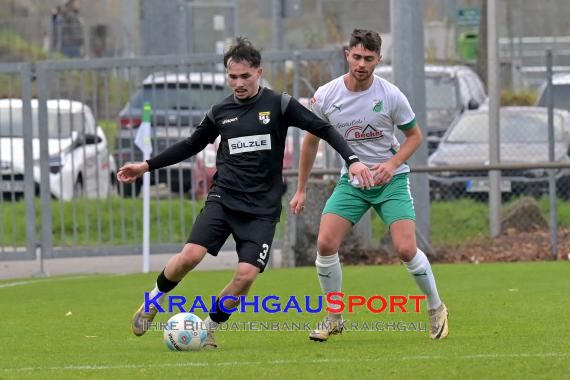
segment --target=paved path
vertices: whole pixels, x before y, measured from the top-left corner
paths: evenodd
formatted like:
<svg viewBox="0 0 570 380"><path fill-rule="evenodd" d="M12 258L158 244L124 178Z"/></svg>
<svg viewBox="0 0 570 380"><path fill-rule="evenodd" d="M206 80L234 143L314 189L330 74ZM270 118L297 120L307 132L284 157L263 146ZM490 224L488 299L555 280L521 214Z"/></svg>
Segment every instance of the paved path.
<svg viewBox="0 0 570 380"><path fill-rule="evenodd" d="M142 255L129 255L127 256L111 256L45 259L43 265L43 271L50 276L84 274L111 273L119 274L132 273L140 273L142 269ZM23 261L0 261L0 279L33 277L40 275L40 260L25 260ZM237 263L237 254L233 251L222 251L216 258L208 254L196 270L233 270ZM172 254L152 254L150 258L150 272L160 272ZM282 266L281 249L272 250L274 268Z"/></svg>

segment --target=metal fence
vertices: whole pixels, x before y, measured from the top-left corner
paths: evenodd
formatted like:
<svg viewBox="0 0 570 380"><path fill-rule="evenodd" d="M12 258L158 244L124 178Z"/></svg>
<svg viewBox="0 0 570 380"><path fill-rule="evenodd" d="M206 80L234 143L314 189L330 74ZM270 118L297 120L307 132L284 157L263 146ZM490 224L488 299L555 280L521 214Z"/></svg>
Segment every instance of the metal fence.
<svg viewBox="0 0 570 380"><path fill-rule="evenodd" d="M30 65L22 64L0 64L0 81L2 89L9 99L15 98L14 103L10 100L1 100L0 113L0 214L2 218L0 225L0 235L2 239L0 246L0 256L9 259L32 259L36 257L36 238L35 229L36 225L35 198L38 188L35 184L39 175L34 169L34 163L37 159L32 149L33 141L31 98L32 94ZM19 108L20 112L10 112L14 107Z"/></svg>
<svg viewBox="0 0 570 380"><path fill-rule="evenodd" d="M158 152L190 134L212 104L229 93L218 55L196 55L124 59L41 61L35 66L35 88L31 87L32 74L26 65L7 66L3 73L18 75L25 79L27 95L11 90L4 94L1 117L12 114L20 116L18 120L0 120L10 141L16 141L12 129L21 128L26 132L34 126L34 132L21 144L12 143L12 151L19 157L22 145L34 153L34 158L22 164L21 170L34 171L34 176L24 176L15 165L16 160L3 152L3 177L0 183L4 196L3 215L15 215L22 206L38 213L38 219L29 215L21 223L39 232L37 237L25 237L19 230L3 228L10 225L5 218L0 235L2 249L11 246L17 251L27 244L41 246L42 258L139 253L141 249L141 217L140 182L129 185L116 184L115 176L117 171L124 163L141 160L142 154L133 142L142 117L142 104L147 100L154 107L151 118L153 151ZM153 229L151 253L177 252L187 237L208 188L215 168L215 146L210 146L198 156L169 168L153 172L151 176L152 192L151 222ZM298 97L309 96L317 86L341 74L344 69L339 51L274 53L264 54L264 85L289 92ZM287 164L290 168L298 158L299 131L291 134L288 145ZM23 200L23 178L35 187ZM25 255L8 255L2 252L1 259L23 259ZM22 119L22 107L30 108L27 121ZM11 84L11 78L7 78L7 89L19 87ZM20 73L19 67L25 67L27 71ZM32 90L37 100L31 100Z"/></svg>
<svg viewBox="0 0 570 380"><path fill-rule="evenodd" d="M141 253L142 202L139 196L140 184L118 185L114 176L123 163L141 160L142 155L133 142L142 117L142 105L146 100L152 104L153 152L157 153L176 141L189 135L212 103L228 93L219 55L193 55L116 59L48 61L37 62L34 75L26 64L0 65L0 76L4 91L0 106L2 170L0 208L3 218L0 228L0 260L34 258L36 246L41 247L42 258L127 254ZM468 96L458 95L463 89L475 86L470 80L451 75L432 80L430 87L433 108L428 107L428 124L438 116L447 115L446 124L432 136L433 150L426 168L415 169L430 172L430 197L433 204L447 202L454 208L457 200L466 199L485 204L489 193L487 160L489 128L485 101L477 101L477 108ZM570 199L570 117L567 110L554 110L551 117L547 109L528 108L503 108L501 112L501 147L502 197L507 201L526 195L539 198L549 195L549 179L554 176L557 196L564 201ZM212 145L195 157L172 167L151 173L151 253L176 253L187 238L215 169L216 146ZM341 51L269 52L263 54L264 84L306 100L317 87L345 72L345 60ZM297 128L291 128L283 166L289 170L295 170L302 135ZM329 170L320 174L335 176L340 162L333 151L323 146L317 159L316 169ZM23 165L17 167L15 158L23 155ZM13 131L18 126L22 130L20 139ZM454 107L451 111L443 106L449 103ZM282 232L278 232L277 241L283 239ZM295 186L294 175L288 185ZM20 125L13 115L20 115ZM549 145L555 156L549 156ZM443 72L458 72L447 68Z"/></svg>

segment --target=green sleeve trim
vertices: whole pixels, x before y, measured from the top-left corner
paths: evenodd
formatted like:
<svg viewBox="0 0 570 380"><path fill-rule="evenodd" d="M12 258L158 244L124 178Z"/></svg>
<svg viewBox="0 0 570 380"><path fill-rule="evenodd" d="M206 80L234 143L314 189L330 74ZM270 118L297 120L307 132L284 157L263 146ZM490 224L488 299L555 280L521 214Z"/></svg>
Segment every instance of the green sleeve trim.
<svg viewBox="0 0 570 380"><path fill-rule="evenodd" d="M411 121L403 125L397 125L398 129L403 130L408 130L412 128L416 125L416 120L414 117Z"/></svg>

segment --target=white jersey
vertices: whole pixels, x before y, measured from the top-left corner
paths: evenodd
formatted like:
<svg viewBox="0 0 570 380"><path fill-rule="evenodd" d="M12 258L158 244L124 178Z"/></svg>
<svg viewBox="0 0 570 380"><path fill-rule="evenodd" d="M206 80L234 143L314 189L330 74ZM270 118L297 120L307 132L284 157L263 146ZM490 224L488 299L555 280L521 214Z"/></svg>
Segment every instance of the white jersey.
<svg viewBox="0 0 570 380"><path fill-rule="evenodd" d="M340 132L363 164L369 167L387 161L396 154L400 146L395 136L395 127L404 130L414 127L416 123L415 116L406 97L397 87L374 74L373 84L367 90L358 92L349 91L344 82L343 75L318 88L310 103L310 107L313 112L336 128ZM406 163L396 169L395 174L405 173L411 171ZM347 168L343 166L341 175L347 173Z"/></svg>

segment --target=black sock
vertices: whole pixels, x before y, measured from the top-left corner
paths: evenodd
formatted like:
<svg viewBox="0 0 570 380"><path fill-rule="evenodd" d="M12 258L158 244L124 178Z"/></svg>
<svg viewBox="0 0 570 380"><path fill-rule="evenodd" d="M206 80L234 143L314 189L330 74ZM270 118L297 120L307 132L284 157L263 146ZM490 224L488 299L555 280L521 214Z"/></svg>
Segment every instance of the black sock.
<svg viewBox="0 0 570 380"><path fill-rule="evenodd" d="M209 314L210 318L213 322L220 323L226 322L230 317L231 315L230 313L226 313L221 310L220 305L220 300L218 297L216 300L216 312L210 312Z"/></svg>
<svg viewBox="0 0 570 380"><path fill-rule="evenodd" d="M172 281L166 278L164 271L164 270L158 275L156 283L159 291L162 292L166 293L170 291L174 288L176 287L179 282Z"/></svg>

